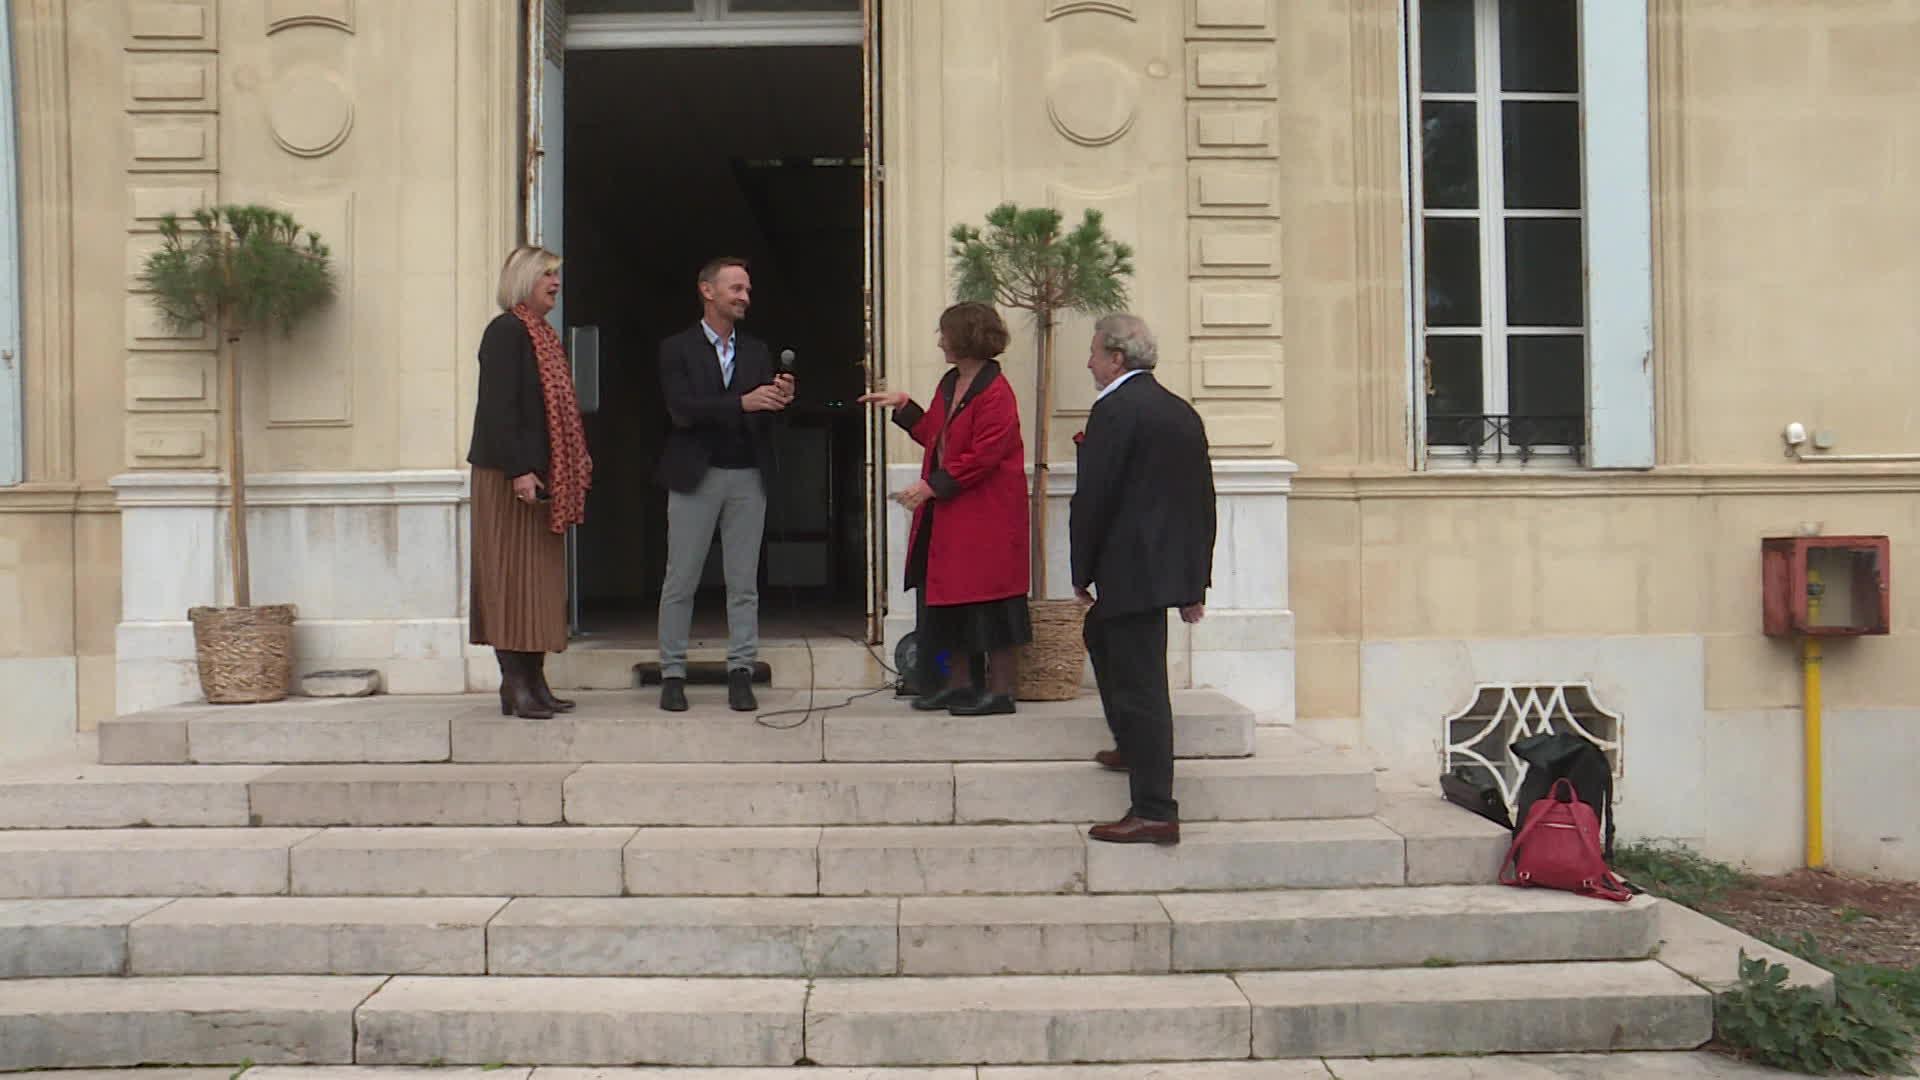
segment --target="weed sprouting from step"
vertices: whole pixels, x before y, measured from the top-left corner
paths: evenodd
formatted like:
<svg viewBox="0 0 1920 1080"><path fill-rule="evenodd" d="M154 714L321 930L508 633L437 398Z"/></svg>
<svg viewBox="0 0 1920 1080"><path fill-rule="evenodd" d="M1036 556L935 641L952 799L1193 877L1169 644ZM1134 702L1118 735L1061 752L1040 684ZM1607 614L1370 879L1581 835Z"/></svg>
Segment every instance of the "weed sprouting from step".
<svg viewBox="0 0 1920 1080"><path fill-rule="evenodd" d="M250 1059L243 1059L241 1063L237 1066L229 1076L229 1080L239 1080L246 1073L253 1068L255 1063Z"/></svg>
<svg viewBox="0 0 1920 1080"><path fill-rule="evenodd" d="M1421 966L1425 968L1450 968L1459 966L1459 961L1447 957L1435 956L1424 959Z"/></svg>
<svg viewBox="0 0 1920 1080"><path fill-rule="evenodd" d="M1869 1076L1914 1075L1910 1064L1915 1050L1914 1038L1905 1018L1891 1000L1856 979L1835 977L1835 1002L1829 1003L1811 988L1788 986L1789 969L1761 958L1752 958L1741 950L1738 984L1716 1000L1716 1026L1719 1039L1739 1055L1772 1067L1813 1075L1843 1072Z"/></svg>

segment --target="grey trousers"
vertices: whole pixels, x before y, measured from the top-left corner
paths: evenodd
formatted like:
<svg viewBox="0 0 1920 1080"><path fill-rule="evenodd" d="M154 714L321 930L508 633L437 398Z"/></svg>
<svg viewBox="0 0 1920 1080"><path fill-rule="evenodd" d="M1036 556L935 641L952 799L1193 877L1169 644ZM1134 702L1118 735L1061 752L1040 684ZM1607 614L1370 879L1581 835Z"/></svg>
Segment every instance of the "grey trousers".
<svg viewBox="0 0 1920 1080"><path fill-rule="evenodd" d="M759 469L710 469L693 493L668 492L668 557L658 616L660 664L662 678L684 678L695 597L717 524L720 534L726 590L729 637L728 670L748 670L756 662L758 649L757 578L767 501Z"/></svg>

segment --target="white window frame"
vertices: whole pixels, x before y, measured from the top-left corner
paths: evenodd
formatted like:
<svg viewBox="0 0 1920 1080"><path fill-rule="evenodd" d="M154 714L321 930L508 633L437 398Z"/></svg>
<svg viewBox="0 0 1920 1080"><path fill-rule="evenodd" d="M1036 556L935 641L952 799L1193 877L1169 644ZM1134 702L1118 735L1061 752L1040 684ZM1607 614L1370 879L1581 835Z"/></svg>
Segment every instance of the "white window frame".
<svg viewBox="0 0 1920 1080"><path fill-rule="evenodd" d="M654 48L831 45L860 45L864 37L862 12L775 13L733 12L733 0L686 0L685 12L578 15L568 18L566 46L570 50Z"/></svg>
<svg viewBox="0 0 1920 1080"><path fill-rule="evenodd" d="M1570 447L1536 447L1529 468L1650 468L1654 463L1652 347L1652 285L1647 14L1644 0L1577 0L1580 77L1577 94L1511 93L1499 89L1498 0L1476 0L1476 91L1471 94L1421 91L1419 0L1405 0L1403 8L1403 114L1407 163L1412 453L1417 468L1521 465L1513 453L1498 463L1488 454L1475 463L1465 448L1427 445L1427 336L1482 334L1482 411L1494 415L1508 412L1505 340L1514 334L1579 334L1583 337L1587 416L1585 444L1577 460ZM1580 212L1508 210L1504 206L1501 101L1572 100L1580 103L1582 200ZM1505 221L1514 218L1577 218L1581 221L1586 284L1583 327L1513 327L1506 326ZM1477 124L1479 210L1428 210L1422 205L1421 105L1425 100L1490 102ZM1481 218L1481 326L1476 329L1425 326L1424 228L1427 218Z"/></svg>

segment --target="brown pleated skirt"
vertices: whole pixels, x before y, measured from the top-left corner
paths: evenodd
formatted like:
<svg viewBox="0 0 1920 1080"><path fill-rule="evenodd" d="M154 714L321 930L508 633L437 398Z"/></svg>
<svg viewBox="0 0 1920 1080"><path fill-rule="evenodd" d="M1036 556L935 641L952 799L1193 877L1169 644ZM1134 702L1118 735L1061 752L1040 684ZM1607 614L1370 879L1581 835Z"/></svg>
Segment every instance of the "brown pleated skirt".
<svg viewBox="0 0 1920 1080"><path fill-rule="evenodd" d="M507 650L535 652L561 652L567 645L566 599L567 591L564 535L550 531L548 504L525 504L514 498L511 479L499 470L473 467L471 485L472 496L470 642Z"/></svg>

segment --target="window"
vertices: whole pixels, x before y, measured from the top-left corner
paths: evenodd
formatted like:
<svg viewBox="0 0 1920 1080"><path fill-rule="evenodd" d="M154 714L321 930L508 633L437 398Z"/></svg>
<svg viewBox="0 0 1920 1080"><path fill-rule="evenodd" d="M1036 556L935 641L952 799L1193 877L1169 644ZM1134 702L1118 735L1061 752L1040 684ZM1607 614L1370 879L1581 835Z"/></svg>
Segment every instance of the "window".
<svg viewBox="0 0 1920 1080"><path fill-rule="evenodd" d="M1651 339L1650 212L1647 195L1645 10L1630 0L1408 0L1409 115L1416 382L1425 460L1430 464L1580 462L1621 467L1652 465ZM1592 247L1612 229L1622 230L1601 254ZM1608 139L1609 158L1593 142L1597 134Z"/></svg>
<svg viewBox="0 0 1920 1080"><path fill-rule="evenodd" d="M723 18L732 15L801 15L859 13L861 0L567 0L567 12L573 15L624 14L697 16L704 19Z"/></svg>
<svg viewBox="0 0 1920 1080"><path fill-rule="evenodd" d="M571 49L600 49L804 45L859 45L863 39L862 0L565 0L566 46Z"/></svg>

